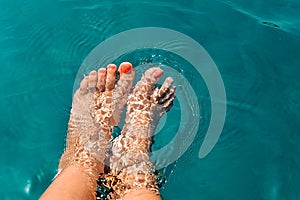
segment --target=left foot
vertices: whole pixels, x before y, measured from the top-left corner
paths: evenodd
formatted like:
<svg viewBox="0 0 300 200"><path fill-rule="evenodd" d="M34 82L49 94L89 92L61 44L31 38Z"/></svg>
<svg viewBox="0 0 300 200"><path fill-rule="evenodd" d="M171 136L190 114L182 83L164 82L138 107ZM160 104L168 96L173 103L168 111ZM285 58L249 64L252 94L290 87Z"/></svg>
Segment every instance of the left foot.
<svg viewBox="0 0 300 200"><path fill-rule="evenodd" d="M128 94L130 91L135 74L132 65L129 63L122 63L119 68L120 78L115 85L117 67L114 65L110 65L106 68L108 69L102 68L97 71L99 72L93 71L81 81L80 87L75 93L73 98L72 107L69 123L67 140L66 145L66 149L60 160L59 169L61 170L72 164L84 166L88 174L97 179L99 171L103 171L105 155L105 153L110 146L110 141L111 137L110 133L112 126L117 125L120 119L119 115L120 115L126 102Z"/></svg>

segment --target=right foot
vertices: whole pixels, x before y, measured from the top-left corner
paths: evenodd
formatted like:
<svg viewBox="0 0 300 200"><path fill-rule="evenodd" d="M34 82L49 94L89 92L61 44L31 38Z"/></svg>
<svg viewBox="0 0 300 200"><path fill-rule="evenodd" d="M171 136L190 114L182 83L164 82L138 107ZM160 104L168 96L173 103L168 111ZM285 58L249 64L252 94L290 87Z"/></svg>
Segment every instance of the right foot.
<svg viewBox="0 0 300 200"><path fill-rule="evenodd" d="M84 166L93 179L97 179L99 171L102 171L104 166L105 153L109 149L111 136L110 133L112 126L117 125L120 119L119 115L120 115L125 104L132 85L135 73L134 73L132 65L129 63L122 63L119 68L120 78L115 86L117 66L113 65L109 65L107 69L102 68L97 71L99 72L93 71L80 82L80 87L75 93L73 99L65 151L61 158L59 166L60 171L70 165L75 164Z"/></svg>
<svg viewBox="0 0 300 200"><path fill-rule="evenodd" d="M167 78L160 89L155 88L155 84L164 72L159 68L152 68L147 70L140 81L136 85L132 93L129 97L125 122L121 135L116 138L113 142L112 152L113 154L110 161L111 173L119 178L123 182L113 188L118 197L115 198L122 198L130 189L137 188L146 188L157 192L156 177L153 173L153 166L149 157L150 148L152 141L151 137L152 137L157 124L160 118L165 112L169 111L173 103L175 96L175 89L172 78Z"/></svg>

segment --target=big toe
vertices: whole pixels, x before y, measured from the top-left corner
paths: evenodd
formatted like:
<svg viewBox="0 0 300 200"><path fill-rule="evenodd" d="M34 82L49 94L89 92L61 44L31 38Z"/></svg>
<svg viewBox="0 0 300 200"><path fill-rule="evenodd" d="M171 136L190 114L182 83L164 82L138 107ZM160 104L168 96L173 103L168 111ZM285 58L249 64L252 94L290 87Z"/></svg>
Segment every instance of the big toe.
<svg viewBox="0 0 300 200"><path fill-rule="evenodd" d="M133 67L131 63L129 62L124 62L120 64L119 70L120 76L126 75L125 76L132 73L133 71Z"/></svg>
<svg viewBox="0 0 300 200"><path fill-rule="evenodd" d="M163 74L163 70L159 68L154 67L147 70L143 75L141 79L136 85L133 92L134 96L140 96L139 99L141 98L148 99L149 96L153 94L155 86L155 85L159 79Z"/></svg>
<svg viewBox="0 0 300 200"><path fill-rule="evenodd" d="M135 76L135 73L132 64L128 62L123 62L119 67L120 78L119 79L116 85L115 92L116 95L120 98L124 96L126 99L128 94L129 93L132 86L133 81Z"/></svg>
<svg viewBox="0 0 300 200"><path fill-rule="evenodd" d="M160 79L163 74L163 70L157 67L153 67L153 68L148 69L144 74L141 80L143 82L146 84L156 84L156 82Z"/></svg>
<svg viewBox="0 0 300 200"><path fill-rule="evenodd" d="M122 113L124 108L127 101L128 96L131 90L135 74L132 64L128 62L123 62L119 67L120 78L119 79L114 90L114 106L115 110L114 110L112 120L111 119L112 124L116 125L118 124L120 120L121 114Z"/></svg>

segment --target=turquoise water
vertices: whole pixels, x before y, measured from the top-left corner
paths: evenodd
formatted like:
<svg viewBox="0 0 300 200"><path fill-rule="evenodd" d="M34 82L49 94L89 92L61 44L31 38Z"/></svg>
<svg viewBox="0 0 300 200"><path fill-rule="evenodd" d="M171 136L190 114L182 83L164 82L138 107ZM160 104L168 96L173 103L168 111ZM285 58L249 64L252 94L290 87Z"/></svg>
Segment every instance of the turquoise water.
<svg viewBox="0 0 300 200"><path fill-rule="evenodd" d="M182 64L183 76L190 81L193 88L197 93L201 114L199 128L196 137L187 152L170 167L167 182L161 190L164 199L240 200L267 199L300 199L299 187L300 183L300 148L300 122L300 82L300 2L295 0L261 1L224 0L214 1L203 0L195 1L95 1L51 0L40 1L28 0L2 1L0 3L0 109L1 113L0 124L1 141L0 192L0 199L37 199L49 184L56 171L59 157L63 150L75 77L81 64L90 51L102 41L120 32L130 29L149 26L169 28L183 33L193 38L205 48L216 63L223 79L227 96L227 110L226 121L221 137L211 153L202 160L197 157L209 123L210 111L210 99L201 77ZM166 128L172 129L172 121L168 120ZM179 109L178 104L175 104L173 113ZM166 135L166 140L170 140L170 135Z"/></svg>

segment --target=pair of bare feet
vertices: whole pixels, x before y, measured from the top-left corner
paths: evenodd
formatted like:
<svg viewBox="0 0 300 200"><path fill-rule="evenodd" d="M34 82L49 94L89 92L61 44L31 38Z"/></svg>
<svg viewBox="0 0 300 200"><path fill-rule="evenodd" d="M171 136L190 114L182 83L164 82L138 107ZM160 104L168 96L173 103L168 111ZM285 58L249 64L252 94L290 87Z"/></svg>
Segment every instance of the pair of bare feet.
<svg viewBox="0 0 300 200"><path fill-rule="evenodd" d="M150 171L154 170L149 158L150 147L152 142L151 138L160 117L171 108L175 95L175 89L172 78L167 78L160 89L155 87L158 80L163 75L163 71L159 68L151 68L147 70L131 92L132 85L135 75L134 69L130 63L126 62L120 65L119 69L113 64L107 66L107 68L101 68L97 71L93 71L87 76L82 81L79 88L74 95L68 130L66 149L61 158L59 169L63 171L66 168L71 165L83 167L84 171L89 177L94 188L99 173L104 172L104 160L109 156L110 162L110 174L118 177L121 181L113 185L114 199L122 199L130 190L143 188L158 194L155 175ZM121 134L112 141L111 134L112 127L118 125L125 103L127 107L125 123ZM117 69L119 73L119 78L116 82ZM112 155L107 154L111 149Z"/></svg>

